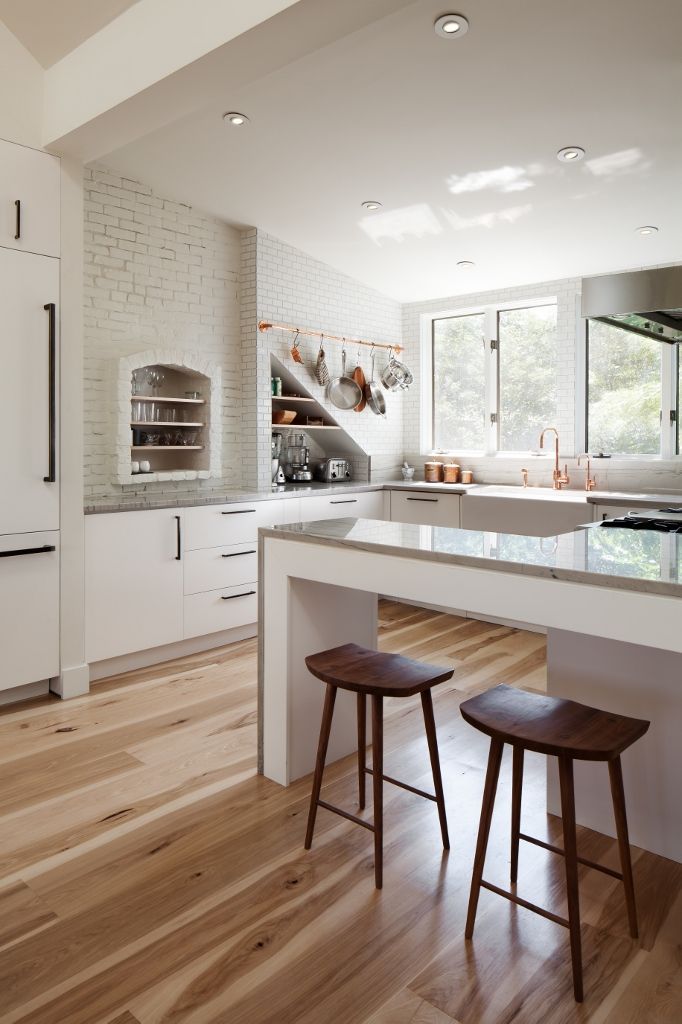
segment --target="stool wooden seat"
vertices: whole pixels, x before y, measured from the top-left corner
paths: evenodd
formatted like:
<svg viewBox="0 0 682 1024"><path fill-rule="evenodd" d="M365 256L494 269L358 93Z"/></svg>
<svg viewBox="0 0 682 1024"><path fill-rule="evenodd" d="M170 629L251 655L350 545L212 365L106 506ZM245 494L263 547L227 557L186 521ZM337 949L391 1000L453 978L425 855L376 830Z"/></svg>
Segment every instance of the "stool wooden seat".
<svg viewBox="0 0 682 1024"><path fill-rule="evenodd" d="M490 747L465 933L467 939L472 939L480 889L484 887L569 929L575 999L582 1002L583 992L578 879L578 863L620 879L624 886L630 933L634 939L638 934L636 909L620 755L624 750L646 733L650 723L589 707L573 701L525 692L506 685L500 685L461 704L460 711L466 721L492 738ZM568 906L568 920L562 918L484 880L483 871L504 743L513 746L511 864L511 883L517 882L519 845L522 839L565 857ZM573 760L607 761L608 765L621 867L619 872L579 857L577 851L573 771ZM558 757L564 850L521 832L521 813L523 762L526 749Z"/></svg>
<svg viewBox="0 0 682 1024"><path fill-rule="evenodd" d="M374 832L375 862L375 886L381 889L383 876L383 781L437 802L443 847L450 849L431 692L432 687L453 677L453 669L435 667L394 654L378 652L352 643L311 655L305 659L309 671L327 685L319 739L305 842L305 849L311 848L318 806L322 807ZM373 776L374 819L372 823L319 799L332 721L337 689L353 690L357 696L359 807L364 810L366 774ZM421 700L434 784L434 795L383 774L383 697L411 697L418 692ZM372 698L372 769L366 767L366 696Z"/></svg>

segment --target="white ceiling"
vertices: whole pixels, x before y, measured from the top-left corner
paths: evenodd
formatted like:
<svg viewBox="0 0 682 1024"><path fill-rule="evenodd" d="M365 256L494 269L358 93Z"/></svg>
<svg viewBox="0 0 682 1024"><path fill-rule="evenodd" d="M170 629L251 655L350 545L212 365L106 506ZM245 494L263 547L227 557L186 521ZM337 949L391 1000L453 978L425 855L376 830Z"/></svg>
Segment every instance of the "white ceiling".
<svg viewBox="0 0 682 1024"><path fill-rule="evenodd" d="M138 0L0 0L0 19L45 69L51 66L134 4Z"/></svg>
<svg viewBox="0 0 682 1024"><path fill-rule="evenodd" d="M682 134L679 130L679 104L682 93L682 3L674 0L591 0L459 0L452 6L470 19L470 31L459 40L443 40L433 32L433 19L447 9L441 1L421 0L232 94L217 97L214 104L108 156L109 165L236 224L255 225L376 288L403 301L682 260ZM584 146L588 159L574 166L558 163L555 151L566 145ZM229 108L247 112L252 123L243 129L224 128L220 115ZM381 199L383 211L366 216L359 205L366 199ZM643 238L633 231L640 224L658 224L660 234ZM458 260L475 260L476 268L465 272L456 266Z"/></svg>

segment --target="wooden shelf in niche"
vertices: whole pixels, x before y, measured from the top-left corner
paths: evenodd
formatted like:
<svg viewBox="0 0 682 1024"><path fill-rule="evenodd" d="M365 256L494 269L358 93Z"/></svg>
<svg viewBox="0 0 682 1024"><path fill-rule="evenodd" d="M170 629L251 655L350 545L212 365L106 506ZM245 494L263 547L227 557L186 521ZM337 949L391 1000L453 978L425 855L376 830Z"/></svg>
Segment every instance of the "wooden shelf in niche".
<svg viewBox="0 0 682 1024"><path fill-rule="evenodd" d="M202 405L206 403L204 398L196 399L167 396L139 395L131 395L131 402L140 401L152 403L156 402L176 404L187 404Z"/></svg>
<svg viewBox="0 0 682 1024"><path fill-rule="evenodd" d="M276 396L272 395L272 402L312 403L317 404L315 398L289 395Z"/></svg>
<svg viewBox="0 0 682 1024"><path fill-rule="evenodd" d="M187 445L183 446L165 445L131 445L131 451L155 451L159 452L170 451L200 451L204 450L204 445Z"/></svg>
<svg viewBox="0 0 682 1024"><path fill-rule="evenodd" d="M205 423L201 422L158 421L131 421L130 426L134 428L139 428L160 427L158 426L177 428L201 428L205 426Z"/></svg>

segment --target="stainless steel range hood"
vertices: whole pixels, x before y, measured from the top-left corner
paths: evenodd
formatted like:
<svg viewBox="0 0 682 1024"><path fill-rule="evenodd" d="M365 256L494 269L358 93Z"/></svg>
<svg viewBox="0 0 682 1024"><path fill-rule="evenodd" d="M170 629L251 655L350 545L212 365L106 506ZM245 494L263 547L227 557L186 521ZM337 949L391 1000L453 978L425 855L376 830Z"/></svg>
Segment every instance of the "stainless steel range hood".
<svg viewBox="0 0 682 1024"><path fill-rule="evenodd" d="M682 265L662 268L587 278L582 279L582 296L581 311L583 317L598 320L657 341L672 344L682 343Z"/></svg>

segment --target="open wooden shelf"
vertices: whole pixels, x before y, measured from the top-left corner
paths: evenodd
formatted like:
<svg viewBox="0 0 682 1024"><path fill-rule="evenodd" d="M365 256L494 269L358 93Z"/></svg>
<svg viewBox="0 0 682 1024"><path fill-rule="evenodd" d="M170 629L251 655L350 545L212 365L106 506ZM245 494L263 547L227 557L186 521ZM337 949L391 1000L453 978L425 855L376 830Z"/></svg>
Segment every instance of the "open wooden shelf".
<svg viewBox="0 0 682 1024"><path fill-rule="evenodd" d="M274 429L279 430L287 429L299 432L305 432L313 430L333 430L335 431L343 429L340 426L331 424L318 424L318 425L299 423L278 424L273 422L271 425Z"/></svg>
<svg viewBox="0 0 682 1024"><path fill-rule="evenodd" d="M149 395L131 395L131 401L158 402L176 404L191 404L200 405L205 404L205 399L195 399L180 397L157 396Z"/></svg>
<svg viewBox="0 0 682 1024"><path fill-rule="evenodd" d="M272 402L282 402L313 403L318 404L314 398L308 397L288 395L276 396L272 395Z"/></svg>
<svg viewBox="0 0 682 1024"><path fill-rule="evenodd" d="M202 445L187 445L183 446L161 445L133 445L130 450L139 451L198 451L203 450L204 446Z"/></svg>

